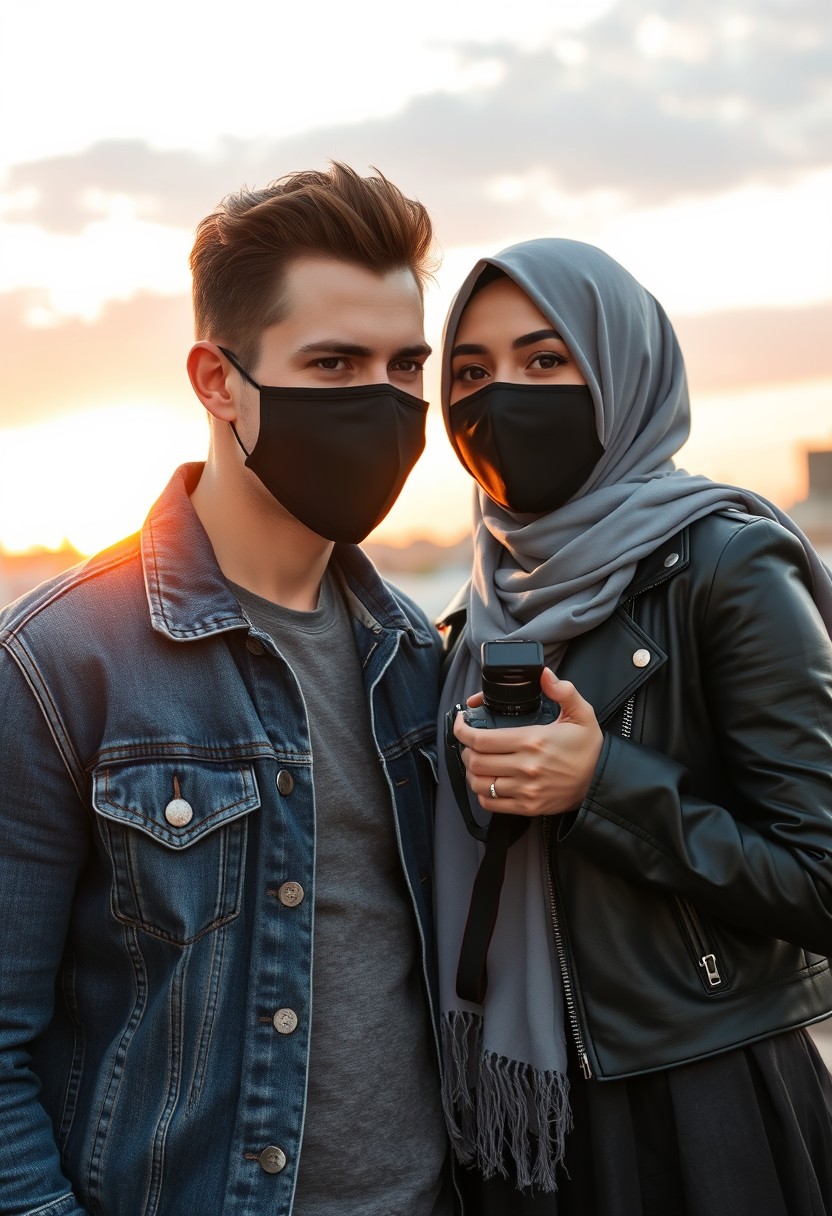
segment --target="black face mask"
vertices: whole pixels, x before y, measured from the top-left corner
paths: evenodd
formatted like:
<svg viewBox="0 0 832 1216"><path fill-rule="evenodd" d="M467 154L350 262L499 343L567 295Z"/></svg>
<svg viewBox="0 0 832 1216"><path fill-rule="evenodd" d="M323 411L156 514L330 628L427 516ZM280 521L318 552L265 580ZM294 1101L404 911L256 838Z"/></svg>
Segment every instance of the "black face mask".
<svg viewBox="0 0 832 1216"><path fill-rule="evenodd" d="M451 441L463 465L493 500L513 512L543 514L562 506L584 485L604 451L597 434L592 397L586 385L528 385L494 382L454 404L449 411Z"/></svg>
<svg viewBox="0 0 832 1216"><path fill-rule="evenodd" d="M299 521L319 535L333 541L357 543L364 539L388 513L425 446L426 402L389 384L328 388L286 388L258 385L227 349L219 348L234 366L260 393L260 429L254 449L249 454L232 424L232 429L246 457L246 463L271 493Z"/></svg>

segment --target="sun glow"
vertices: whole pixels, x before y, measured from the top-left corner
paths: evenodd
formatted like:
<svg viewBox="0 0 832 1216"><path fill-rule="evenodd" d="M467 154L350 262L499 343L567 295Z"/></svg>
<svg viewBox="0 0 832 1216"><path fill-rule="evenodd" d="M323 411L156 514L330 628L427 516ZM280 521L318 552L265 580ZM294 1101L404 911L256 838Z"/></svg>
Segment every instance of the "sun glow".
<svg viewBox="0 0 832 1216"><path fill-rule="evenodd" d="M206 446L205 424L197 408L192 419L157 406L141 407L132 403L76 413L41 424L4 431L0 459L0 543L7 551L24 551L34 547L59 548L66 540L82 553L92 553L137 530L177 463L202 457Z"/></svg>
<svg viewBox="0 0 832 1216"><path fill-rule="evenodd" d="M150 507L180 462L204 459L207 448L207 428L196 402L192 419L172 409L128 403L81 412L28 427L5 430L0 451L0 549L21 553L36 548L59 549L67 542L83 554L92 554L139 529ZM401 544L416 536L455 539L469 528L471 483L451 452L438 411L430 411L426 450L389 516L373 534L373 539Z"/></svg>

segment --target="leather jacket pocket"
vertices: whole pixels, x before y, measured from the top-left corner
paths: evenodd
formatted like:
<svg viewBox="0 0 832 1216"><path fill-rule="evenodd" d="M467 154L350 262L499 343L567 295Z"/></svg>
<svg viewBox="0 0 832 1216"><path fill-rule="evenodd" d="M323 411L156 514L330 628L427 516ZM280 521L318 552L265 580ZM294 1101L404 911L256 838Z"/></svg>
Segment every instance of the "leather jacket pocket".
<svg viewBox="0 0 832 1216"><path fill-rule="evenodd" d="M681 934L705 990L710 994L721 992L730 986L725 969L725 961L718 946L713 928L689 901L679 896L672 896L674 910Z"/></svg>
<svg viewBox="0 0 832 1216"><path fill-rule="evenodd" d="M112 910L117 919L182 947L236 917L240 910L249 814L261 804L255 776L250 765L215 764L189 759L147 759L141 762L98 767L93 774L93 804L112 863Z"/></svg>

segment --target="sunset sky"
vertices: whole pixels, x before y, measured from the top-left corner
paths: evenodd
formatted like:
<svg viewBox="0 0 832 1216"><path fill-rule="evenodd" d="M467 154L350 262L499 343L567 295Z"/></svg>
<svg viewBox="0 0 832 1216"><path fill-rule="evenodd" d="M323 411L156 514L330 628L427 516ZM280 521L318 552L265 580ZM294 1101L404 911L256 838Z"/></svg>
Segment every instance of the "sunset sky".
<svg viewBox="0 0 832 1216"><path fill-rule="evenodd" d="M373 164L429 207L444 259L427 301L427 337L436 349L452 293L475 259L520 239L555 234L597 243L625 264L663 303L681 335L692 391L695 429L679 463L694 471L752 486L786 507L804 495L803 449L832 446L832 51L828 0L532 0L513 5L472 2L265 4L147 0L135 9L92 0L32 0L3 8L0 161L0 548L58 547L64 538L89 552L137 528L177 462L204 456L207 430L183 366L191 337L187 258L195 225L226 192L338 158L366 173ZM441 423L435 356L425 390L432 402L427 451L377 538L401 542L418 535L455 540L469 525L470 483L450 452Z"/></svg>

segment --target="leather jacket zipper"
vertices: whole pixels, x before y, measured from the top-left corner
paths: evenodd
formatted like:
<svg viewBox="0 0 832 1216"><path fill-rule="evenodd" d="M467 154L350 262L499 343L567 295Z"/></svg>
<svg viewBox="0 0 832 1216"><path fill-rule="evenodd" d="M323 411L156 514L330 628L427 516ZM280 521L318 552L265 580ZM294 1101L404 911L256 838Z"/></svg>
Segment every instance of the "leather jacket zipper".
<svg viewBox="0 0 832 1216"><path fill-rule="evenodd" d="M686 934L693 948L693 953L704 973L703 981L709 989L720 987L723 982L716 954L710 947L706 937L700 920L694 908L685 900L678 896L674 896L674 901Z"/></svg>
<svg viewBox="0 0 832 1216"><path fill-rule="evenodd" d="M549 909L554 943L560 970L568 1020L577 1052L582 1074L586 1080L592 1079L593 1073L583 1038L576 1007L573 984L566 957L552 874L550 833L551 829L549 818L543 818L542 827L547 881ZM621 731L622 737L629 738L632 730L635 699L633 695L627 702L624 707Z"/></svg>
<svg viewBox="0 0 832 1216"><path fill-rule="evenodd" d="M626 703L623 710L623 714L621 730L621 736L626 739L631 737L634 716L635 698L633 695Z"/></svg>
<svg viewBox="0 0 832 1216"><path fill-rule="evenodd" d="M542 827L550 916L554 943L561 975L567 1018L577 1052L582 1074L587 1081L594 1076L583 1039L575 1002L574 989L566 957L552 873L550 838L551 827L549 818L545 818L541 821Z"/></svg>
<svg viewBox="0 0 832 1216"><path fill-rule="evenodd" d="M582 1074L586 1080L592 1079L593 1073L584 1041L578 1017L573 984L566 957L558 908L555 894L551 860L551 827L549 818L543 818L542 828L550 918L555 948L561 976L568 1022L577 1052ZM635 697L631 696L624 706L621 733L622 737L627 738L631 736L634 715ZM634 596L624 604L625 612L632 608ZM665 580L660 577L652 586Z"/></svg>

